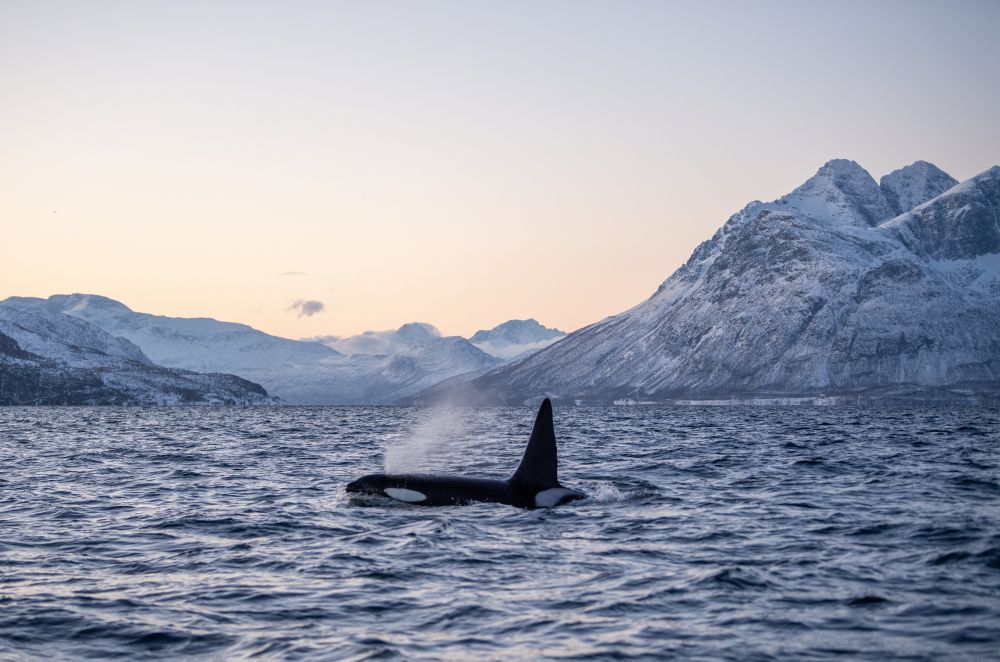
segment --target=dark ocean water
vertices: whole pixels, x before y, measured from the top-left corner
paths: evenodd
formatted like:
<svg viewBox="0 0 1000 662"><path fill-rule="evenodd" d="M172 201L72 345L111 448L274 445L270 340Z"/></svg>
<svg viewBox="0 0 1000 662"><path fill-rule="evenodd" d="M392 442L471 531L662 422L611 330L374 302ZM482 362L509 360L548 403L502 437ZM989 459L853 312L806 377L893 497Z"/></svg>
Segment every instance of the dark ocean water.
<svg viewBox="0 0 1000 662"><path fill-rule="evenodd" d="M441 508L351 502L342 491L347 480L382 468L385 451L393 469L432 469L507 476L518 463L535 412L525 409L288 408L0 409L0 659L158 658L249 659L608 659L681 657L699 659L980 659L1000 656L1000 412L986 409L870 409L789 407L556 408L562 480L593 497L549 511L523 511L499 505Z"/></svg>

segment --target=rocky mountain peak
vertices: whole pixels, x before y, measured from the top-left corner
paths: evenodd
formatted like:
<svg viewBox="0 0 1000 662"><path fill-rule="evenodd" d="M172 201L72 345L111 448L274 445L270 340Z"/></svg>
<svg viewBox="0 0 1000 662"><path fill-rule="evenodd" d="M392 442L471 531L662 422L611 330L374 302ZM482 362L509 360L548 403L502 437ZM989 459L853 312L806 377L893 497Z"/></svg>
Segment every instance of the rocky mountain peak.
<svg viewBox="0 0 1000 662"><path fill-rule="evenodd" d="M415 344L440 337L440 333L437 328L428 323L413 322L402 325L396 332L400 339L408 343Z"/></svg>
<svg viewBox="0 0 1000 662"><path fill-rule="evenodd" d="M956 185L958 181L933 164L919 159L912 164L896 170L881 178L879 186L896 215L905 213L941 194Z"/></svg>
<svg viewBox="0 0 1000 662"><path fill-rule="evenodd" d="M834 159L823 165L816 174L788 195L776 201L776 205L786 205L812 218L865 227L873 226L896 215L879 186L871 175L855 161L843 159Z"/></svg>
<svg viewBox="0 0 1000 662"><path fill-rule="evenodd" d="M483 351L494 356L507 360L512 360L525 356L551 344L567 334L557 329L544 326L532 318L520 320L509 320L489 329L479 330L470 338L470 342Z"/></svg>
<svg viewBox="0 0 1000 662"><path fill-rule="evenodd" d="M566 335L557 329L545 327L534 319L530 318L522 320L508 320L491 329L478 331L469 339L474 344L493 340L502 339L512 343L519 343L538 342Z"/></svg>

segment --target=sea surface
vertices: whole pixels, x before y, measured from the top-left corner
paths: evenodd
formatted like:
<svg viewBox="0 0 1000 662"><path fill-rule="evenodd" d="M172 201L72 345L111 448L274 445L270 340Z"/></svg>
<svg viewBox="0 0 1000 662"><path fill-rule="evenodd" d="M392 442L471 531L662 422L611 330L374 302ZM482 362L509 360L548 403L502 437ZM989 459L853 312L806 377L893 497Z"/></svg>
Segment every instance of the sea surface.
<svg viewBox="0 0 1000 662"><path fill-rule="evenodd" d="M493 503L436 509L375 500L354 503L343 493L346 481L384 468L508 476L519 460L534 417L532 408L431 409L376 407L172 408L0 408L0 659L400 659L865 659L1000 659L1000 413L997 409L801 407L629 407L579 408L555 407L561 481L592 496L552 510L525 511Z"/></svg>

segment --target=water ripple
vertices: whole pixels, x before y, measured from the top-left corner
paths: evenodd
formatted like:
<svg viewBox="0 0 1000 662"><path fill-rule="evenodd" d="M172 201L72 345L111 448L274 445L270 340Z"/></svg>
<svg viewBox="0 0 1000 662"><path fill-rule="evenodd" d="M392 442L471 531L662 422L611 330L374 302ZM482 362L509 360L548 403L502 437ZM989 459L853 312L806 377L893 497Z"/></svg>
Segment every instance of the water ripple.
<svg viewBox="0 0 1000 662"><path fill-rule="evenodd" d="M589 492L590 499L550 511L523 511L491 504L429 510L376 498L362 504L346 498L342 486L357 475L380 470L386 448L404 449L393 457L425 470L506 476L519 460L533 411L511 408L459 410L443 429L429 410L385 407L245 408L0 408L0 659L104 658L295 659L643 659L668 657L749 660L846 656L852 659L995 658L1000 647L1000 412L990 409L740 408L559 408L556 420L564 482Z"/></svg>

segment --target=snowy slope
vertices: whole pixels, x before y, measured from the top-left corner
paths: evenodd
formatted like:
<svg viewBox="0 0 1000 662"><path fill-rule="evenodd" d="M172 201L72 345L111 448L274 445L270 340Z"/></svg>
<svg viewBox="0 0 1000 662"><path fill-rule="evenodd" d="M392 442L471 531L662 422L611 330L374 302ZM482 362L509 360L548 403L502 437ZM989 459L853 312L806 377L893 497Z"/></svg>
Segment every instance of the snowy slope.
<svg viewBox="0 0 1000 662"><path fill-rule="evenodd" d="M123 338L113 336L95 325L73 317L60 314L48 307L46 300L27 297L10 297L0 303L0 331L16 339L22 350L76 367L91 367L104 364L110 358L145 364L153 363L136 345Z"/></svg>
<svg viewBox="0 0 1000 662"><path fill-rule="evenodd" d="M509 361L518 360L554 343L567 335L558 329L545 327L532 318L525 320L509 320L490 329L477 331L469 340L476 347L493 356Z"/></svg>
<svg viewBox="0 0 1000 662"><path fill-rule="evenodd" d="M647 300L634 308L572 334L541 352L461 386L484 400L518 402L546 395L587 401L684 399L756 395L875 394L917 389L950 397L958 389L996 393L1000 389L1000 171L997 167L918 204L943 184L926 185L928 168L919 162L893 174L888 182L895 194L892 204L868 173L852 161L831 161L792 194L770 203L755 202L738 212ZM894 205L919 205L896 216Z"/></svg>
<svg viewBox="0 0 1000 662"><path fill-rule="evenodd" d="M111 335L92 323L51 310L46 300L18 297L12 297L0 303L0 402L8 404L265 404L273 401L261 386L231 375L221 374L202 374L156 366L131 342Z"/></svg>
<svg viewBox="0 0 1000 662"><path fill-rule="evenodd" d="M337 352L319 343L295 341L270 335L243 324L217 321L209 318L177 318L136 312L121 303L105 297L86 294L55 295L44 301L50 310L93 323L114 336L126 339L139 346L150 360L159 365L197 371L241 374L248 370L311 362L337 356Z"/></svg>

